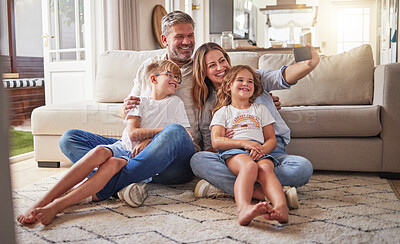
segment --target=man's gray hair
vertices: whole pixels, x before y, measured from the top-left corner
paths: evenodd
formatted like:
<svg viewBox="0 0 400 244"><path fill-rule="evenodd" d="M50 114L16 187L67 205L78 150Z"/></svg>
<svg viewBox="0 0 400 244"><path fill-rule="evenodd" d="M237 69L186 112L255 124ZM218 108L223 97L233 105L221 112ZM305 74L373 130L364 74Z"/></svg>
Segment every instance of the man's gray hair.
<svg viewBox="0 0 400 244"><path fill-rule="evenodd" d="M162 34L165 34L163 35L168 36L169 32L171 27L176 24L180 24L184 23L191 24L194 30L195 25L194 21L191 16L181 11L174 11L169 13L162 18L162 24L161 22L162 30Z"/></svg>

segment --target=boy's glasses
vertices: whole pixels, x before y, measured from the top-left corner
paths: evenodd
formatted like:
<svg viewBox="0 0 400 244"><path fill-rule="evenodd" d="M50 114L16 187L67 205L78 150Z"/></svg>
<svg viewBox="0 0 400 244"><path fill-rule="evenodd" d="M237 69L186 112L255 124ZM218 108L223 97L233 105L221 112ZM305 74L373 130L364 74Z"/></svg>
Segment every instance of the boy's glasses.
<svg viewBox="0 0 400 244"><path fill-rule="evenodd" d="M179 76L175 75L174 75L168 71L163 72L158 74L156 74L153 76L166 75L172 80L174 80L179 84L183 83L182 82L182 80Z"/></svg>

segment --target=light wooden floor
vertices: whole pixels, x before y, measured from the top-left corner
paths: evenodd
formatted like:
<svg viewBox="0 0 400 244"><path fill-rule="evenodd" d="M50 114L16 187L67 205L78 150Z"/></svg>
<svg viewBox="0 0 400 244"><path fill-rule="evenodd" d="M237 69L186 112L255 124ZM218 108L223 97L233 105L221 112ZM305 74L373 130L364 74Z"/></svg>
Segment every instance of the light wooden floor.
<svg viewBox="0 0 400 244"><path fill-rule="evenodd" d="M59 174L66 171L72 164L65 163L61 163L61 168L39 168L34 158L32 158L19 162L10 164L10 170L11 176L12 186L14 190L19 188L36 182L46 178L50 176ZM21 126L12 127L16 130L27 131L31 131L31 122L28 118Z"/></svg>
<svg viewBox="0 0 400 244"><path fill-rule="evenodd" d="M39 168L36 161L32 158L16 163L10 164L10 170L11 176L12 186L14 190L27 185L37 182L50 176L59 174L66 171L73 164L67 163L61 163L60 168Z"/></svg>

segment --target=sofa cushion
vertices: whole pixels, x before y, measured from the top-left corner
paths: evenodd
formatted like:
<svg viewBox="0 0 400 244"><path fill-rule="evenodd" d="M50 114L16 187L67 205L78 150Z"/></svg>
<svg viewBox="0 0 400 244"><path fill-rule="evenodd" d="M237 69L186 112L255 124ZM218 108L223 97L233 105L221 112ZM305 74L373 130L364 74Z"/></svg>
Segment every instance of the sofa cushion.
<svg viewBox="0 0 400 244"><path fill-rule="evenodd" d="M65 131L69 129L79 129L105 136L119 138L122 134L124 126L119 114L122 103L118 104L114 103L97 103L93 101L85 101L83 102L77 102L53 105L48 105L37 108L32 112L31 120L32 122L32 133L34 136L43 135L60 135Z"/></svg>
<svg viewBox="0 0 400 244"><path fill-rule="evenodd" d="M260 59L261 54L253 52L228 52L228 54L231 60L231 64L234 65L240 65L238 64L244 65L248 65L255 69L258 69L259 57Z"/></svg>
<svg viewBox="0 0 400 244"><path fill-rule="evenodd" d="M287 148L287 154L300 155L308 159L312 164L314 170L354 171L375 172L381 171L382 152L382 147L383 141L378 137L373 137L361 138L357 137L343 138L337 137L339 138L293 138Z"/></svg>
<svg viewBox="0 0 400 244"><path fill-rule="evenodd" d="M273 94L279 96L283 106L320 105L352 105L371 104L373 95L373 80L374 64L372 50L370 45L365 44L344 53L330 56L322 56L318 65L309 75L299 81L298 84L292 87L288 90L273 91ZM293 54L265 54L260 57L259 64L259 69L278 69L284 65L289 65L294 63L294 59Z"/></svg>
<svg viewBox="0 0 400 244"><path fill-rule="evenodd" d="M314 137L367 137L376 136L381 132L380 113L380 106L376 105L362 105L358 106L352 105L354 106L310 106L288 107L283 107L280 111L283 118L291 130L291 137L296 138L303 137L307 138Z"/></svg>
<svg viewBox="0 0 400 244"><path fill-rule="evenodd" d="M114 50L105 52L99 56L96 78L96 85L95 100L98 102L123 102L123 100L130 92L133 86L133 80L136 76L137 70L142 63L147 59L154 56L166 53L166 49L158 49L160 50L142 51L128 51Z"/></svg>

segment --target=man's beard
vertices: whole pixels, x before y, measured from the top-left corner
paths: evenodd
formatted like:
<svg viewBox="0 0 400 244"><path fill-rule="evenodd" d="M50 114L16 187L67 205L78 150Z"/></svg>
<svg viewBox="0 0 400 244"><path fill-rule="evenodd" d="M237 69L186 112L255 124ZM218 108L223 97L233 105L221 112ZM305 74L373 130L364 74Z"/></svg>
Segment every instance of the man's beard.
<svg viewBox="0 0 400 244"><path fill-rule="evenodd" d="M190 45L189 48L190 52L181 53L178 49L179 47L172 49L170 53L171 55L169 57L170 60L175 60L181 62L185 62L189 61L192 55L194 50L193 49L193 45Z"/></svg>

